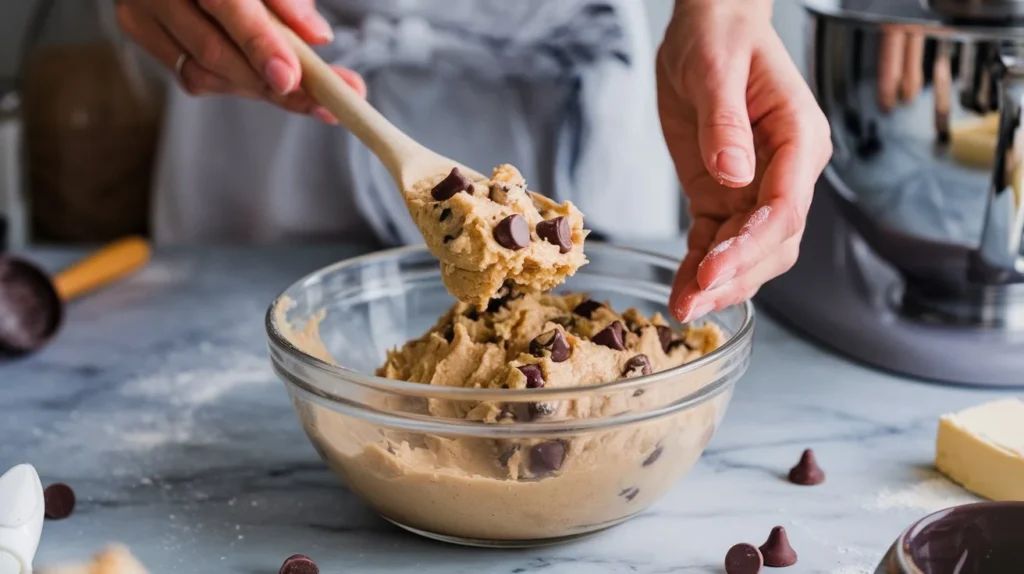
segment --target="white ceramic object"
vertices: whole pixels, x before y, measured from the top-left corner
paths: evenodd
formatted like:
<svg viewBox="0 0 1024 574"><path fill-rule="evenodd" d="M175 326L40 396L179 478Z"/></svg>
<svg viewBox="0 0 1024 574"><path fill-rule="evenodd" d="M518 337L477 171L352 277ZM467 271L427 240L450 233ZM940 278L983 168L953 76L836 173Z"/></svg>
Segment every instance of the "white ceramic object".
<svg viewBox="0 0 1024 574"><path fill-rule="evenodd" d="M28 464L22 464L12 468L0 477L0 574L31 574L33 559L39 543L44 519L44 503L43 490L40 479L34 467Z"/></svg>

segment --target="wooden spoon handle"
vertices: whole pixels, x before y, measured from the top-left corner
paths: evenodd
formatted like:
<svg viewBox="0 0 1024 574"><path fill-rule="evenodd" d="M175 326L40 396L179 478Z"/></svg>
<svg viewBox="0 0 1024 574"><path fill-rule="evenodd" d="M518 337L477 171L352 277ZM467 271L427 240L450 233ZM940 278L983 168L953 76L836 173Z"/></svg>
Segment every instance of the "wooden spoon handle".
<svg viewBox="0 0 1024 574"><path fill-rule="evenodd" d="M96 252L56 275L53 281L56 290L62 301L68 301L87 292L108 284L131 273L145 265L150 258L151 252L148 242L138 237L129 237L109 244Z"/></svg>

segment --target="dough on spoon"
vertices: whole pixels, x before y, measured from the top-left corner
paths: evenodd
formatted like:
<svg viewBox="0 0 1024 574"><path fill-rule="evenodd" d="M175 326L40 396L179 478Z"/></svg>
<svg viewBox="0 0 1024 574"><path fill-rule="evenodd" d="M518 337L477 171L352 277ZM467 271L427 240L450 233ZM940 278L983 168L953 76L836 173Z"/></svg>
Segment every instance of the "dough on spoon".
<svg viewBox="0 0 1024 574"><path fill-rule="evenodd" d="M490 179L470 180L454 168L452 172L423 180L405 193L407 205L430 250L441 261L442 277L447 290L459 300L483 309L507 282L522 291L541 292L554 288L587 262L583 252L583 245L587 232L583 227L583 215L570 201L560 204L540 195L527 191L525 179L515 167L505 164L495 168Z"/></svg>

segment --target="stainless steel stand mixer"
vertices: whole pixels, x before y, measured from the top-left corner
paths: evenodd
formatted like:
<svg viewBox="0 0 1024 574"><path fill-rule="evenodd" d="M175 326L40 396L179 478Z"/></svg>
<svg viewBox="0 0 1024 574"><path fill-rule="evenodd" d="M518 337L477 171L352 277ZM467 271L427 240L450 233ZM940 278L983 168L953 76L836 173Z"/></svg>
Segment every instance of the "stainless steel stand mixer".
<svg viewBox="0 0 1024 574"><path fill-rule="evenodd" d="M791 271L765 286L758 298L761 307L790 326L860 361L902 374L955 384L1024 387L1024 116L1024 0L805 0L811 16L809 82L830 122L835 152L812 206L799 262Z"/></svg>

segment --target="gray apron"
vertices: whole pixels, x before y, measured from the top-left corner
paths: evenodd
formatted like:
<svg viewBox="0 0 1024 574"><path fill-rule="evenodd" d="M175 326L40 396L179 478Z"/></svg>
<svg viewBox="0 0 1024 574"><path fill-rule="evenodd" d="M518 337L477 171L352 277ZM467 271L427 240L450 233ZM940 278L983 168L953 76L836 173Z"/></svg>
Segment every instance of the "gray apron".
<svg viewBox="0 0 1024 574"><path fill-rule="evenodd" d="M360 71L367 81L370 102L411 137L486 174L499 163L510 162L521 169L533 189L559 200L573 200L587 216L587 226L610 237L661 237L678 235L679 192L656 115L652 50L643 3L633 0L329 0L319 5L335 26L336 41L319 52L331 62ZM383 166L347 130L281 111L266 103L223 97L190 98L175 87L170 95L155 188L154 231L158 243L259 242L331 239L361 239L389 245L422 242L399 194Z"/></svg>

